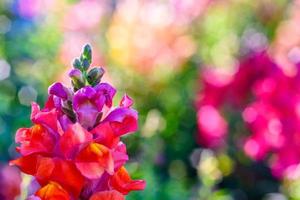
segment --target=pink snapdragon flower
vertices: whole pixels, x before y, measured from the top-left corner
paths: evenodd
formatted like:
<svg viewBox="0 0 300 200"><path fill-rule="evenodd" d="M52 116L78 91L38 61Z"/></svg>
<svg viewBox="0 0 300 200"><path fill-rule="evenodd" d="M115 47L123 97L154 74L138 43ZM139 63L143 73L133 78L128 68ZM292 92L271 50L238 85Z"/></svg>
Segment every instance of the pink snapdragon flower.
<svg viewBox="0 0 300 200"><path fill-rule="evenodd" d="M298 67L296 76L291 77L286 75L281 68L270 58L266 52L258 52L241 60L235 73L229 76L226 80L223 74L212 71L204 71L201 79L203 87L197 97L196 105L198 114L199 140L202 145L213 148L221 148L226 145L227 135L227 122L221 113L226 110L226 114L235 114L240 113L246 127L251 135L242 137L240 141L236 141L238 148L244 137L245 141L243 147L245 153L254 160L266 160L270 167L274 176L281 178L286 177L291 178L295 174L299 173L300 155L300 123L300 73Z"/></svg>

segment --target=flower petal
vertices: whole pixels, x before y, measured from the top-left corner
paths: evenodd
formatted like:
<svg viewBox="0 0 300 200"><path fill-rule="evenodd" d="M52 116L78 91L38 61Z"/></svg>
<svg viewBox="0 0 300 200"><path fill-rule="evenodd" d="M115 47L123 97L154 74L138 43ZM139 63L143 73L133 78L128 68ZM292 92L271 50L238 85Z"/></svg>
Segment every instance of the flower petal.
<svg viewBox="0 0 300 200"><path fill-rule="evenodd" d="M111 177L110 182L110 186L114 189L125 195L134 190L144 190L146 183L144 180L132 180L129 175L125 167L122 167Z"/></svg>
<svg viewBox="0 0 300 200"><path fill-rule="evenodd" d="M68 98L67 88L61 83L59 82L55 82L57 83L53 83L48 89L48 92L49 94L57 96L65 100L69 99Z"/></svg>
<svg viewBox="0 0 300 200"><path fill-rule="evenodd" d="M94 134L95 141L98 143L105 145L106 147L113 148L117 145L119 141L119 137L116 137L112 128L109 122L105 122L107 123L101 123L92 130L91 133Z"/></svg>
<svg viewBox="0 0 300 200"><path fill-rule="evenodd" d="M129 108L133 105L133 100L126 94L125 94L122 99L120 103L121 108L122 107Z"/></svg>
<svg viewBox="0 0 300 200"><path fill-rule="evenodd" d="M30 155L21 157L17 159L10 161L10 165L15 165L20 168L21 171L28 174L33 175L36 173L37 167L37 163L40 156L41 155L36 154L32 154Z"/></svg>
<svg viewBox="0 0 300 200"><path fill-rule="evenodd" d="M120 142L119 142L116 148L114 149L113 154L114 163L115 167L114 165L115 170L117 170L122 166L128 161L128 157L127 153L126 146L124 143Z"/></svg>
<svg viewBox="0 0 300 200"><path fill-rule="evenodd" d="M50 182L50 183L46 185L40 189L35 193L35 196L40 198L42 200L52 200L56 199L63 200L70 200L71 198L67 191L62 188L62 186L55 182Z"/></svg>
<svg viewBox="0 0 300 200"><path fill-rule="evenodd" d="M106 83L102 83L98 84L95 88L95 91L96 89L98 95L106 97L105 98L105 104L106 106L111 107L112 105L112 100L116 92L115 88L113 88L110 84Z"/></svg>
<svg viewBox="0 0 300 200"><path fill-rule="evenodd" d="M103 120L103 124L105 122L109 122L116 136L120 136L128 133L136 131L138 127L138 123L137 121L138 117L138 113L134 109L124 108L116 108L108 114L108 116Z"/></svg>
<svg viewBox="0 0 300 200"><path fill-rule="evenodd" d="M75 123L68 126L68 128L65 133L61 136L59 143L59 145L61 152L65 157L66 158L73 158L74 155L77 151L80 145L88 142L92 141L93 137L93 135L84 129L79 123Z"/></svg>
<svg viewBox="0 0 300 200"><path fill-rule="evenodd" d="M57 113L55 109L53 109L49 111L41 111L37 103L32 103L32 109L31 118L32 122L36 124L40 124L54 134L54 135L59 132L61 128L57 119Z"/></svg>
<svg viewBox="0 0 300 200"><path fill-rule="evenodd" d="M73 103L73 108L76 113L78 121L85 128L90 128L94 126L99 115L100 114L105 102L105 98L98 98L97 94L95 89L89 86L85 86L87 87L82 88L75 93Z"/></svg>
<svg viewBox="0 0 300 200"><path fill-rule="evenodd" d="M34 153L51 153L54 147L55 141L55 139L52 134L49 133L43 126L39 125L35 125L31 128L22 128L18 129L15 138L15 142L19 144L20 142L21 146L16 148L22 155L28 155Z"/></svg>
<svg viewBox="0 0 300 200"><path fill-rule="evenodd" d="M114 165L112 155L109 149L103 145L96 143L91 143L79 152L75 159L76 166L82 174L86 177L90 179L94 179L99 178L102 176L105 171L111 174L114 172Z"/></svg>
<svg viewBox="0 0 300 200"><path fill-rule="evenodd" d="M78 197L83 187L84 183L84 178L78 170L72 161L68 161L57 158L51 158L43 157L38 160L37 167L37 171L35 175L36 178L38 182L42 185L46 185L49 181L53 181L58 183L67 191L75 197Z"/></svg>
<svg viewBox="0 0 300 200"><path fill-rule="evenodd" d="M116 191L112 190L113 191L104 191L96 193L95 194L91 196L90 200L125 200L125 197L123 195Z"/></svg>

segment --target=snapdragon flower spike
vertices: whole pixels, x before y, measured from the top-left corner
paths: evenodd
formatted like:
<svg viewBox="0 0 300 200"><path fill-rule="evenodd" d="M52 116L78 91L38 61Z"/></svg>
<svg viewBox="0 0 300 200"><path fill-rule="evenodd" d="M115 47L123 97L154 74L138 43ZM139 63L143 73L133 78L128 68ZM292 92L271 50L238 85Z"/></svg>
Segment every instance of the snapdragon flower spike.
<svg viewBox="0 0 300 200"><path fill-rule="evenodd" d="M19 167L22 172L34 176L40 187L34 194L30 194L29 200L67 199L98 200L123 200L130 191L145 189L145 180L132 180L123 165L129 160L126 150L126 145L121 142L121 136L134 132L138 127L138 112L131 108L133 100L125 94L118 106L113 107L113 98L116 91L110 84L98 82L102 75L90 76L87 82L88 68L83 66L83 60L87 60L90 66L91 61L89 56L91 52L86 46L83 54L69 74L72 79L72 89L60 83L54 83L49 88L49 97L43 110L36 103L32 103L32 110L31 119L34 125L29 128L20 128L16 134L15 140L19 145L16 150L22 155L9 163ZM80 80L80 84L76 84L75 78ZM96 71L105 72L100 69Z"/></svg>

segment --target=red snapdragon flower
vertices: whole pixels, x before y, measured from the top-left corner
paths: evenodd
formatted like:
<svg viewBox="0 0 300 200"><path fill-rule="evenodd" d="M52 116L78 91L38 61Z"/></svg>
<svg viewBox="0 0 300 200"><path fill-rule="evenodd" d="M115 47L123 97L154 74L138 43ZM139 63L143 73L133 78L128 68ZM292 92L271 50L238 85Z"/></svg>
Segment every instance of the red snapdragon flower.
<svg viewBox="0 0 300 200"><path fill-rule="evenodd" d="M49 87L49 97L45 107L41 110L36 103L32 103L32 110L31 119L34 125L30 128L20 128L16 134L16 143L21 145L16 149L21 155L21 157L10 162L19 167L22 172L33 175L41 187L30 199L40 199L44 200L53 199L125 199L124 196L133 190L143 190L145 186L145 181L139 180L132 180L123 166L128 159L125 144L120 141L120 137L126 134L136 131L138 126L137 121L138 116L137 111L131 108L133 102L126 94L121 101L120 106L112 107L112 100L115 93L115 89L107 83L99 83L103 73L103 69L95 68L89 72L84 72L88 69L86 62L90 62L91 51L89 46L86 46L80 60L75 66L78 74L75 76L71 73L73 88L69 88L58 82Z"/></svg>

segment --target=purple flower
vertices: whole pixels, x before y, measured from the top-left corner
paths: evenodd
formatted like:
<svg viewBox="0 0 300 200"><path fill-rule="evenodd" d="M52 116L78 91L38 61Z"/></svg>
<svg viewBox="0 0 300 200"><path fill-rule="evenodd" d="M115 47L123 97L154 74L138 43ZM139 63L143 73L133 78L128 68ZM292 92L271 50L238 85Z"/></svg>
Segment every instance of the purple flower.
<svg viewBox="0 0 300 200"><path fill-rule="evenodd" d="M87 128L92 128L102 116L102 108L103 108L105 104L108 108L112 106L112 99L115 94L116 90L113 87L106 83L101 83L94 88L90 86L86 86L77 91L74 95L73 106L73 108L76 114L78 122L84 127Z"/></svg>

